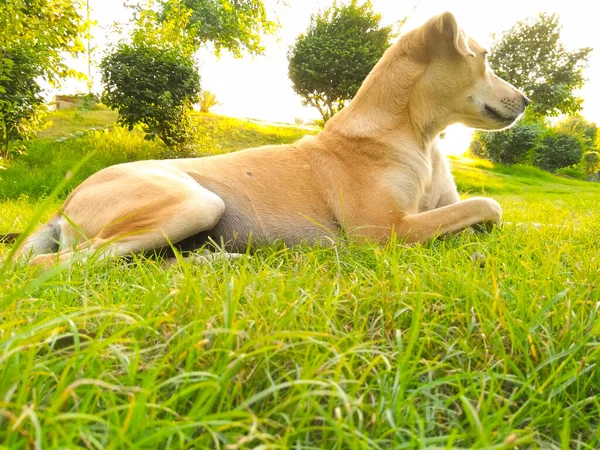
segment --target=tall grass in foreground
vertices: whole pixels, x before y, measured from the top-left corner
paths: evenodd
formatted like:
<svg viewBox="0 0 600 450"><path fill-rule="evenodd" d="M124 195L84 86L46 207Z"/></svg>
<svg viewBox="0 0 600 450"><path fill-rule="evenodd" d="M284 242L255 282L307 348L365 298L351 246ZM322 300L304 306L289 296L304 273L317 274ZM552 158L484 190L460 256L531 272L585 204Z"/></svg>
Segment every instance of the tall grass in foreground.
<svg viewBox="0 0 600 450"><path fill-rule="evenodd" d="M332 249L274 247L260 250L250 258L207 265L181 264L165 269L153 260L76 263L72 268L45 273L28 266L0 274L0 297L10 300L0 318L0 439L7 448L434 448L598 448L600 444L600 355L598 198L563 196L558 204L548 199L528 208L506 199L507 221L544 221L556 225L539 230L509 226L486 235L464 235L419 246L391 245L384 247L343 243ZM474 252L487 255L486 260L471 260Z"/></svg>

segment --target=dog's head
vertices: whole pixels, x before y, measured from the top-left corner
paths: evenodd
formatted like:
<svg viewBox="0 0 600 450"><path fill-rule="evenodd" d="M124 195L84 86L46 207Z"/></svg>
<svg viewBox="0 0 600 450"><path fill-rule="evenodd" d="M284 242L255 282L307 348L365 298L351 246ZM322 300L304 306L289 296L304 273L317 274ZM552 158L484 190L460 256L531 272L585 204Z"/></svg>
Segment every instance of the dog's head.
<svg viewBox="0 0 600 450"><path fill-rule="evenodd" d="M471 127L489 130L498 130L510 126L520 117L529 103L527 97L514 87L494 74L486 60L486 51L465 33L451 13L446 12L429 20L422 28L423 36L426 48L427 67L421 80L421 86L435 96L435 103L443 105L452 122L459 122Z"/></svg>
<svg viewBox="0 0 600 450"><path fill-rule="evenodd" d="M408 122L422 133L424 139L430 139L452 123L462 123L470 127L488 130L500 130L513 124L523 113L529 101L520 91L495 75L487 63L485 50L473 40L469 38L451 13L447 12L433 17L420 27L404 34L385 54L367 77L354 99L349 105L327 122L326 129L336 129L347 135L364 137L385 134L399 127L405 127Z"/></svg>

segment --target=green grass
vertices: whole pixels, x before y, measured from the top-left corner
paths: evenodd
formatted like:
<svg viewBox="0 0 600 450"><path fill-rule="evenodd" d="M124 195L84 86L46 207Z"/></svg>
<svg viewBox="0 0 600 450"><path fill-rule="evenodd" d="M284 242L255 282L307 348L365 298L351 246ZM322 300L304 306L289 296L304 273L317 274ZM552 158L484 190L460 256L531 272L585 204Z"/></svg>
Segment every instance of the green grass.
<svg viewBox="0 0 600 450"><path fill-rule="evenodd" d="M42 129L38 134L38 139L55 139L67 136L74 133L87 131L91 128L107 128L115 125L117 118L117 113L103 106L99 105L92 110L88 111L83 111L75 109L71 110L62 110L53 112L46 117L42 125Z"/></svg>
<svg viewBox="0 0 600 450"><path fill-rule="evenodd" d="M0 273L0 441L5 448L229 448L367 449L380 448L569 448L591 449L600 448L600 283L600 199L596 184L574 182L524 168L509 169L461 159L453 164L458 184L470 192L495 192L509 222L540 222L553 225L539 230L508 225L484 235L465 234L412 247L394 243L384 247L341 242L333 249L272 247L259 250L250 258L199 265L184 263L166 268L151 260L76 263L47 271L23 266ZM111 147L120 158L138 158L147 152L161 157L162 147L119 131L68 141L54 151L73 159L94 148L103 162L111 160ZM22 229L45 191L35 188L28 198L6 194L0 208L0 228L5 231ZM243 143L248 124L210 116L205 125L215 142L206 152L230 150ZM27 155L10 165L2 174L7 179L44 149L38 140ZM294 131L266 128L264 143L278 139L269 134L290 133L280 139L293 139ZM248 130L250 146L260 144L262 130ZM45 171L47 176L64 169L55 157ZM478 252L486 258L474 262L470 256Z"/></svg>
<svg viewBox="0 0 600 450"><path fill-rule="evenodd" d="M460 191L468 193L511 194L523 194L527 195L542 194L548 194L589 193L594 192L600 194L600 184L560 177L531 166L518 165L512 166L506 166L499 164L494 164L488 161L464 158L451 157L452 171Z"/></svg>
<svg viewBox="0 0 600 450"><path fill-rule="evenodd" d="M263 125L240 120L210 115L198 114L197 119L197 141L184 151L176 152L168 149L159 141L146 141L142 132L135 130L131 133L120 127L114 126L115 114L111 111L98 111L78 112L70 110L53 113L47 119L52 125L44 130L44 136L30 143L26 154L7 162L0 161L0 201L27 198L31 200L38 200L50 194L54 188L76 164L91 153L92 157L72 179L70 189L92 174L105 167L116 164L143 159L158 159L209 155L233 151L255 146L270 144L291 143L314 131L292 127ZM78 114L86 125L83 129L89 129L91 125L111 116L113 121L109 131L92 131L84 135L57 142L56 138L69 137L79 125L79 121L74 125L66 119ZM63 192L61 199L69 193L68 189ZM51 140L45 136L53 136Z"/></svg>

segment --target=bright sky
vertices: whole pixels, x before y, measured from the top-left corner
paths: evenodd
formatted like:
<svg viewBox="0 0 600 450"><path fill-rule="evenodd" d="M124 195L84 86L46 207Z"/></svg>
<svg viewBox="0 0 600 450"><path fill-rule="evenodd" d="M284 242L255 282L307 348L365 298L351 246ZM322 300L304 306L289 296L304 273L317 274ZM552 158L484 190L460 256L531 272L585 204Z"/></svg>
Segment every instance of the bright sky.
<svg viewBox="0 0 600 450"><path fill-rule="evenodd" d="M289 0L282 2L275 0L264 0L270 10L279 15L281 27L276 36L264 38L266 51L264 56L235 58L225 53L219 60L206 48L198 54L203 88L215 92L222 105L215 108L214 112L229 116L291 122L297 117L307 119L319 117L317 112L302 106L300 98L294 93L288 77L286 56L289 46L294 43L296 36L308 27L311 14L330 5L333 0ZM453 12L467 33L483 45L487 45L491 32L499 33L510 28L515 22L536 15L539 11L558 12L563 26L562 39L566 49L589 47L599 50L593 52L585 75L588 81L580 94L585 101L583 115L600 124L600 35L597 31L597 16L590 11L590 0L505 0L501 2L477 0L372 0L374 10L382 13L383 21L386 25L409 15L404 30L416 27L433 15L447 10ZM99 25L93 33L95 37L93 45L97 47L96 55L101 55L103 48L110 39L109 26L115 21L127 21L130 12L122 6L122 0L90 0L91 16ZM469 134L464 127L456 126L449 129L441 145L447 153L462 153L468 144ZM81 71L87 71L86 62L80 61L76 65ZM100 91L99 80L95 77L94 82L95 90Z"/></svg>

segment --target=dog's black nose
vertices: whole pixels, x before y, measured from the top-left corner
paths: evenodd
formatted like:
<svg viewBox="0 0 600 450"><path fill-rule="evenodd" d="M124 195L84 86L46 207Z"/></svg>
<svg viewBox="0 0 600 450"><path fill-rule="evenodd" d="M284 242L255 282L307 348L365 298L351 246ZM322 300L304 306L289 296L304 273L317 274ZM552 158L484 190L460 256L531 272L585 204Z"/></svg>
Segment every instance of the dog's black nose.
<svg viewBox="0 0 600 450"><path fill-rule="evenodd" d="M522 98L523 96L523 102L526 108L530 103L530 99L527 96L523 95Z"/></svg>

